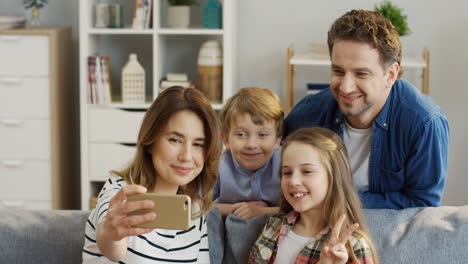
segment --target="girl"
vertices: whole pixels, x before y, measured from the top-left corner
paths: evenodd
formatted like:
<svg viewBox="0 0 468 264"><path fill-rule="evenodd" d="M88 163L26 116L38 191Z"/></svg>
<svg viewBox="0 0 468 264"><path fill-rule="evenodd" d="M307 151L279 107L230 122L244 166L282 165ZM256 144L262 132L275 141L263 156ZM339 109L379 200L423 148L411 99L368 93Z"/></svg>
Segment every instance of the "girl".
<svg viewBox="0 0 468 264"><path fill-rule="evenodd" d="M221 147L216 115L207 99L197 89L185 89L181 87L172 87L161 93L148 110L143 120L138 137L136 154L132 162L122 171L113 171L100 193L96 208L90 213L85 230L85 243L83 251L83 263L162 263L173 262L196 263L209 263L208 238L205 216L211 205L212 191L216 178ZM155 219L157 216L153 213L136 216L129 216L130 212L152 208L154 203L148 200L130 202L126 200L129 195L147 192L162 194L186 194L192 198L192 227L185 231L138 228L132 226Z"/></svg>
<svg viewBox="0 0 468 264"><path fill-rule="evenodd" d="M281 186L283 194L280 206L280 211L285 214L274 215L269 219L251 251L249 258L249 263L318 263L322 264L361 263L378 263L374 248L365 228L364 219L361 212L359 199L354 187L345 147L340 137L329 129L314 127L316 128L302 128L287 137L283 144L281 167ZM340 232L342 225L346 231Z"/></svg>

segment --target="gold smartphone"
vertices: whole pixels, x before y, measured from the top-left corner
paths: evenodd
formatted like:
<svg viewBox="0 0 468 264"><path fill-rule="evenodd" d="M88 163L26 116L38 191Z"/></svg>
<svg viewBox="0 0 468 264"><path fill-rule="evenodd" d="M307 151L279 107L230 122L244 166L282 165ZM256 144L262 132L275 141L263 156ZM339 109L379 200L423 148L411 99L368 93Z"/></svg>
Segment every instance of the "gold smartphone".
<svg viewBox="0 0 468 264"><path fill-rule="evenodd" d="M191 217L191 200L189 196L185 195L162 195L151 193L145 193L143 194L139 194L128 196L128 201L151 200L154 202L154 207L151 209L136 211L129 214L130 215L138 215L150 212L155 212L157 216L154 220L137 225L137 227L150 228L175 229L178 230L186 230L190 227Z"/></svg>

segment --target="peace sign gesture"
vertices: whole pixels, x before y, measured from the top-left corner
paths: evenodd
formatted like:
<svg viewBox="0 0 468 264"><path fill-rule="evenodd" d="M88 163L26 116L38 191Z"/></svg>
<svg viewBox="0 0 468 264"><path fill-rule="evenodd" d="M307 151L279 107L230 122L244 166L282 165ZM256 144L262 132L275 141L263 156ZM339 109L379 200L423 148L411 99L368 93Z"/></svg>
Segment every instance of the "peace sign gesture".
<svg viewBox="0 0 468 264"><path fill-rule="evenodd" d="M329 239L326 243L321 252L319 264L342 264L346 263L349 257L345 244L350 238L352 234L359 226L359 224L355 223L352 225L344 232L340 235L340 231L345 219L346 219L346 215L342 215L338 220L334 227L333 227L331 235Z"/></svg>

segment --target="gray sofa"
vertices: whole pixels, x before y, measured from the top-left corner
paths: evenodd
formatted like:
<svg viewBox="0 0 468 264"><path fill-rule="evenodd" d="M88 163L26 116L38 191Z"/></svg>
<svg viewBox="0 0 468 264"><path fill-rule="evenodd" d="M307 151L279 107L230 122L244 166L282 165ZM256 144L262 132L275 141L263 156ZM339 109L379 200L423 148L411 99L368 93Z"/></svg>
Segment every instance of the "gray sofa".
<svg viewBox="0 0 468 264"><path fill-rule="evenodd" d="M377 246L381 263L468 263L468 206L456 207L418 208L399 210L365 210L368 224ZM0 263L27 263L70 264L81 263L81 251L84 239L83 232L88 212L82 211L34 211L11 209L0 209ZM211 263L246 263L249 250L262 228L268 216L260 216L247 221L230 215L224 222L217 209L213 209L208 216Z"/></svg>

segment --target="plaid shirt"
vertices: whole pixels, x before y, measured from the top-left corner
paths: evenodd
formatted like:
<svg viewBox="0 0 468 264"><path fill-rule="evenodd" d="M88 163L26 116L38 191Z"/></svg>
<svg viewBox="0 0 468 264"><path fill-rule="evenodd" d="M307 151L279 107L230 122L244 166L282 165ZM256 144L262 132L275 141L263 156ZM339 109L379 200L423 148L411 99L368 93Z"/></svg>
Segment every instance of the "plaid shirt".
<svg viewBox="0 0 468 264"><path fill-rule="evenodd" d="M285 238L287 234L294 226L299 218L299 214L293 210L292 212L286 215L274 215L270 217L261 234L255 243L249 255L249 263L254 264L269 264L274 263L276 256L279 243ZM331 234L331 229L320 232L311 243L306 245L299 253L296 258L294 263L297 264L318 263L320 258L321 250ZM354 232L350 239L351 245L357 258L358 258L361 264L372 264L373 262L372 253L369 245L365 239L355 232ZM347 263L350 264L355 263L350 257Z"/></svg>

